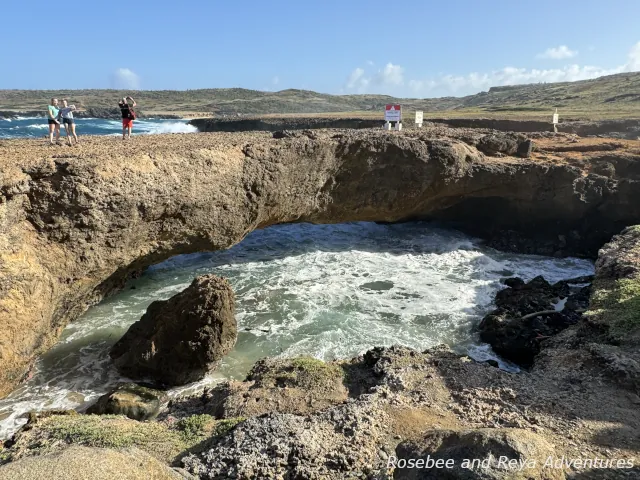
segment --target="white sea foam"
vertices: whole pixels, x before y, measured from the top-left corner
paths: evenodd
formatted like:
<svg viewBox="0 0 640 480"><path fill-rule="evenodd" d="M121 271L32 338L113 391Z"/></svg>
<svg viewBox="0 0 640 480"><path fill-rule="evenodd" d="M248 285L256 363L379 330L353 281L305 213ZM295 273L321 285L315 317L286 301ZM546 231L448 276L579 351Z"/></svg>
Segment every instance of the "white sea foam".
<svg viewBox="0 0 640 480"><path fill-rule="evenodd" d="M139 120L134 124L134 128L148 134L178 133L197 133L197 128L184 122L157 122Z"/></svg>
<svg viewBox="0 0 640 480"><path fill-rule="evenodd" d="M265 356L311 355L323 359L350 358L374 346L400 344L421 350L444 342L480 361L496 357L489 347L479 342L473 327L491 307L496 292L502 287L501 278L517 275L528 281L539 274L552 281L591 274L594 266L586 260L562 259L506 254L483 248L474 240L455 231L440 229L424 223L385 225L356 223L339 225L317 225L299 224L274 227L252 233L240 244L228 250L213 253L178 256L151 268L119 294L90 309L83 317L66 328L59 344L41 358L34 378L0 402L0 415L11 415L0 422L0 438L9 435L24 419L20 416L30 410L58 408L81 408L122 379L110 364L108 350L131 324L142 316L151 301L168 298L187 287L196 275L212 273L229 278L236 294L236 315L239 333L236 348L224 358L216 371L201 382L173 390L171 395L193 390L226 378L242 379L255 360ZM498 359L501 367L515 371L516 367Z"/></svg>

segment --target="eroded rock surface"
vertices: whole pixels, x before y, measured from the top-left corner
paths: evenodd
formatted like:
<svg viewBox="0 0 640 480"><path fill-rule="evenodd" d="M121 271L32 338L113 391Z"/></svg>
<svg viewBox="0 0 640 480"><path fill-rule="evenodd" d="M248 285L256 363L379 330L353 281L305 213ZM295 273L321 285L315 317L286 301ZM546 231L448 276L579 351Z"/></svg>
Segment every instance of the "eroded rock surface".
<svg viewBox="0 0 640 480"><path fill-rule="evenodd" d="M404 480L439 479L456 480L460 479L507 480L514 479L565 480L563 469L553 468L553 462L557 461L553 446L536 434L520 429L498 428L493 429L459 430L438 430L428 431L421 440L401 443L396 449L396 458L404 460L423 460L422 468L397 468L393 479ZM428 466L427 461L436 462L440 461L440 465ZM511 468L509 462L517 462L518 468ZM478 460L477 466L470 463L474 460ZM550 466L544 467L550 461Z"/></svg>
<svg viewBox="0 0 640 480"><path fill-rule="evenodd" d="M216 366L218 361L233 348L237 339L237 325L235 317L235 302L233 290L227 280L213 275L204 275L196 278L187 289L165 301L154 301L139 321L133 324L121 339L111 348L110 355L119 371L130 378L150 379L164 385L184 385L201 379Z"/></svg>
<svg viewBox="0 0 640 480"><path fill-rule="evenodd" d="M153 480L186 480L183 476L148 454L135 448L121 450L73 446L62 451L47 455L25 458L4 466L0 466L0 478L7 480L27 480L31 479L46 480L83 480L87 479L96 480L140 480L144 479Z"/></svg>
<svg viewBox="0 0 640 480"><path fill-rule="evenodd" d="M78 147L49 147L36 140L3 140L0 162L0 396L21 380L35 356L53 344L64 326L106 295L119 289L128 277L173 255L231 247L252 230L283 222L397 221L424 217L456 222L467 231L492 239L501 239L505 230L515 232L530 242L509 242L503 247L538 253L595 255L597 249L624 226L640 222L640 193L639 142L619 140L619 146L602 148L596 140L577 140L568 135L535 138L536 148L530 158L492 157L481 153L475 145L491 131L461 130L432 126L417 132L386 132L378 130L313 130L275 139L268 133L209 134L140 136L125 144L113 138L86 138Z"/></svg>

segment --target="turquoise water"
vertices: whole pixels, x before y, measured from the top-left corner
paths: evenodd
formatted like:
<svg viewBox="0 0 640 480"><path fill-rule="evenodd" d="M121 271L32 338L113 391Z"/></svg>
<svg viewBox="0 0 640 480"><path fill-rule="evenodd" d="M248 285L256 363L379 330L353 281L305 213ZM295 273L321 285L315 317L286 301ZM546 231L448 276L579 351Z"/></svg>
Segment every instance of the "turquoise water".
<svg viewBox="0 0 640 480"><path fill-rule="evenodd" d="M27 118L5 119L0 118L0 139L7 138L36 138L48 136L48 128L47 119L43 117L25 117ZM143 120L136 120L134 123L133 134L182 133L197 132L196 128L187 124L187 120L169 120L148 118ZM121 120L87 118L85 119L75 119L77 135L122 135L122 125ZM64 127L61 127L61 136L65 137Z"/></svg>
<svg viewBox="0 0 640 480"><path fill-rule="evenodd" d="M337 225L293 224L273 227L252 233L239 244L226 251L175 257L150 269L119 293L87 311L79 320L67 326L58 344L39 359L35 376L0 402L0 438L8 436L25 422L24 412L59 408L82 408L123 379L112 366L108 354L110 348L143 313L151 301L169 298L187 287L195 276L210 273L228 278L236 293L236 315L239 333L236 346L222 361L218 368L202 381L170 392L175 395L229 378L242 379L255 361L266 356L310 355L326 360L351 358L375 346L405 345L420 350L444 343L479 360L496 358L489 347L478 340L474 327L491 308L496 292L503 287L499 280L514 274L528 280L538 275L554 281L593 273L593 264L585 260L569 258L563 259L501 253L485 247L478 241L454 230L439 228L428 223L379 225L369 222ZM502 368L512 367L501 361Z"/></svg>

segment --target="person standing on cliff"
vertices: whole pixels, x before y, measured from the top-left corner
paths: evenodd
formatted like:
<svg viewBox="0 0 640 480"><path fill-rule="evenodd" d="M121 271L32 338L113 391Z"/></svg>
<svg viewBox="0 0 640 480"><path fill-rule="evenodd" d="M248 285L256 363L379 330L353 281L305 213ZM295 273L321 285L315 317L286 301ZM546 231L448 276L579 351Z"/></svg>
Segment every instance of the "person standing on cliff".
<svg viewBox="0 0 640 480"><path fill-rule="evenodd" d="M59 112L58 105L58 101L56 98L52 98L49 106L48 107L48 120L49 136L50 144L53 145L53 135L55 130L56 136L56 143L60 142L59 141L60 133L60 121L58 120Z"/></svg>
<svg viewBox="0 0 640 480"><path fill-rule="evenodd" d="M75 104L68 106L66 99L63 99L63 108L60 109L60 115L62 119L66 133L69 145L71 147L72 143L70 135L70 131L77 144L78 142L78 138L75 132L75 123L72 111L76 110Z"/></svg>
<svg viewBox="0 0 640 480"><path fill-rule="evenodd" d="M137 105L135 101L132 97L128 96L123 98L118 104L122 114L123 134L123 140L130 137L133 124L133 119L135 121L136 115L132 108ZM129 104L127 100L131 100L132 104Z"/></svg>

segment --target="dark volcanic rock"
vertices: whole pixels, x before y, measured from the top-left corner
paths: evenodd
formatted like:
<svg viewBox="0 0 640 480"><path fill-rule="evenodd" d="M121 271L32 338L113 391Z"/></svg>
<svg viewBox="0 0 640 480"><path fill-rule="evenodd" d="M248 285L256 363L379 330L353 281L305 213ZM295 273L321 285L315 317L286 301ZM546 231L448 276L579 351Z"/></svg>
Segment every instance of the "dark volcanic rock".
<svg viewBox="0 0 640 480"><path fill-rule="evenodd" d="M255 131L269 131L275 133L274 138L286 138L286 131L313 129L340 128L360 129L375 128L381 128L384 123L382 119L342 118L329 118L295 117L293 118L251 118L230 120L222 118L203 118L190 120L189 124L195 126L200 132L232 132Z"/></svg>
<svg viewBox="0 0 640 480"><path fill-rule="evenodd" d="M440 461L444 466L447 461L452 465L449 469L445 466L428 468L395 468L394 479L402 480L435 479L452 480L502 480L519 478L533 480L565 479L563 469L542 468L549 457L555 458L553 446L541 437L522 429L480 429L458 431L444 430L435 430L427 432L422 440L413 442L402 442L396 449L397 459L409 460ZM463 462L467 459L485 460L485 464L474 468L465 467ZM518 471L519 476L515 476L513 472L504 464L514 459L523 470ZM505 463L499 463L500 457L506 457Z"/></svg>
<svg viewBox="0 0 640 480"><path fill-rule="evenodd" d="M589 276L566 281L562 281L552 285L540 276L527 283L518 278L507 279L505 283L509 287L498 292L495 301L498 308L484 317L479 326L480 338L491 345L496 353L524 367L530 367L533 363L534 358L540 351L540 342L578 322L588 305L590 287L580 287L576 285L592 280Z"/></svg>
<svg viewBox="0 0 640 480"><path fill-rule="evenodd" d="M495 132L480 138L476 146L480 151L486 155L493 156L516 156L524 158L530 157L533 151L533 143L531 139L527 138L521 134L507 133L499 133Z"/></svg>
<svg viewBox="0 0 640 480"><path fill-rule="evenodd" d="M101 415L106 414L123 415L135 420L141 421L155 418L158 414L160 407L167 399L166 394L160 391L138 385L133 383L120 386L99 398L97 402L87 409L87 414L96 414Z"/></svg>
<svg viewBox="0 0 640 480"><path fill-rule="evenodd" d="M492 134L484 137L478 142L477 147L481 152L487 155L494 156L500 154L513 156L518 150L518 141L513 136L502 134Z"/></svg>
<svg viewBox="0 0 640 480"><path fill-rule="evenodd" d="M188 288L166 301L153 302L139 321L133 324L124 336L115 344L110 353L118 370L128 376L135 378L149 377L162 384L171 385L181 385L198 380L215 367L216 363L234 346L237 338L237 326L234 314L234 294L228 282L224 279L211 275L205 275L196 278Z"/></svg>
<svg viewBox="0 0 640 480"><path fill-rule="evenodd" d="M531 139L527 139L523 141L518 145L517 153L516 151L517 156L524 158L526 158L530 157L533 151L534 145L533 141Z"/></svg>

